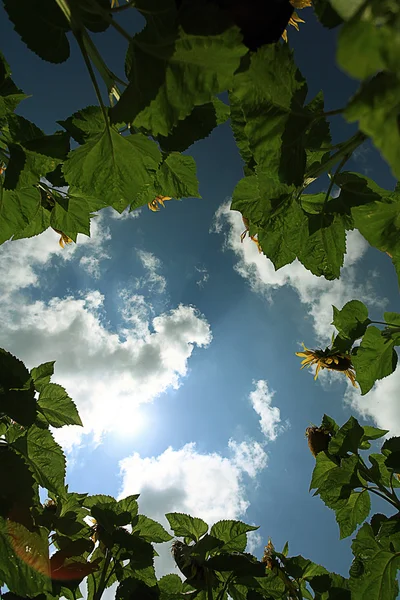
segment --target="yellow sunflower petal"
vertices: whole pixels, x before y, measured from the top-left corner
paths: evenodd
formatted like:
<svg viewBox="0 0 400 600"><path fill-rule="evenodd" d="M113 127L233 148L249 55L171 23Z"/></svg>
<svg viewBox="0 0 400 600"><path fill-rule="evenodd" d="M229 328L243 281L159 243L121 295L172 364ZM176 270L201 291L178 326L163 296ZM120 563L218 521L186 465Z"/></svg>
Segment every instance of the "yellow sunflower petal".
<svg viewBox="0 0 400 600"><path fill-rule="evenodd" d="M312 1L310 0L290 0L290 4L296 9L301 9L305 8L313 6L312 5Z"/></svg>
<svg viewBox="0 0 400 600"><path fill-rule="evenodd" d="M315 375L314 378L315 381L318 377L319 372L322 367L323 370L323 367L320 362L318 362Z"/></svg>
<svg viewBox="0 0 400 600"><path fill-rule="evenodd" d="M285 29L283 33L281 35L282 39L287 43L288 41L287 30Z"/></svg>

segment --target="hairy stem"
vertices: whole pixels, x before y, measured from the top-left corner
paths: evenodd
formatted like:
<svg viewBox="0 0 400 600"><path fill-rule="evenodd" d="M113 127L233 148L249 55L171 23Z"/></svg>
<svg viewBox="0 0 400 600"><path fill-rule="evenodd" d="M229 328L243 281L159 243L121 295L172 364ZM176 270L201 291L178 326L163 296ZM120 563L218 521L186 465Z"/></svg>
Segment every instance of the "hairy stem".
<svg viewBox="0 0 400 600"><path fill-rule="evenodd" d="M329 200L329 198L337 176L338 175L345 164L349 159L351 155L352 154L348 154L343 157L336 170L334 174L331 178L330 184L327 191L324 201L324 206Z"/></svg>

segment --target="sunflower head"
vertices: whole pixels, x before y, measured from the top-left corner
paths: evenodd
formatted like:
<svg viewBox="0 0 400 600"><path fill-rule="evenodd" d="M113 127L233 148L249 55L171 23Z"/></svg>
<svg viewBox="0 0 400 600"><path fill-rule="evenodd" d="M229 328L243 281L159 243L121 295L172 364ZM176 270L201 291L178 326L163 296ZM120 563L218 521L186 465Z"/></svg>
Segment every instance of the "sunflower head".
<svg viewBox="0 0 400 600"><path fill-rule="evenodd" d="M301 368L316 365L316 371L314 379L317 379L320 369L328 369L343 372L350 381L354 387L357 387L356 383L354 367L353 367L350 355L335 351L328 347L324 350L320 349L309 349L303 344L303 352L296 352L296 355L303 358Z"/></svg>
<svg viewBox="0 0 400 600"><path fill-rule="evenodd" d="M305 433L308 440L308 445L310 450L314 457L316 457L318 453L323 451L327 451L329 443L331 439L331 435L325 428L312 426L307 428Z"/></svg>
<svg viewBox="0 0 400 600"><path fill-rule="evenodd" d="M290 0L290 3L294 8L299 10L305 8L313 6L311 0ZM293 26L299 32L299 27L298 23L305 23L305 21L299 17L295 10L289 20L288 25ZM287 29L285 29L281 36L286 43L288 40L287 33Z"/></svg>
<svg viewBox="0 0 400 600"><path fill-rule="evenodd" d="M264 548L264 553L262 558L261 561L262 562L266 565L266 569L271 570L275 567L279 565L275 556L275 548L270 538L268 542L268 543Z"/></svg>

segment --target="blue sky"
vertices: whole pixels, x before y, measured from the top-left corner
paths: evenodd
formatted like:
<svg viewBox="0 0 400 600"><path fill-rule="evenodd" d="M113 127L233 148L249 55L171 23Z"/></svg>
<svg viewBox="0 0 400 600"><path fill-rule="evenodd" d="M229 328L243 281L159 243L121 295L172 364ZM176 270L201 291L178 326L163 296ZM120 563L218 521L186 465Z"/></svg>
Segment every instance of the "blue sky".
<svg viewBox="0 0 400 600"><path fill-rule="evenodd" d="M139 212L121 217L107 209L94 220L91 239L79 236L77 245L59 249L57 234L50 230L38 237L4 244L0 249L0 344L32 366L56 359L55 380L65 386L77 404L86 428L67 428L58 435L69 457L68 480L72 490L116 495L141 492L140 511L161 521L164 511L187 512L211 522L223 518L238 518L261 526L251 542L258 556L270 536L278 550L289 539L291 555L300 553L346 576L350 561L349 540L340 542L333 513L307 492L314 462L303 434L309 423L319 424L324 411L342 423L352 414L400 435L400 411L397 396L400 375L396 372L363 397L348 387L343 378L323 374L315 384L311 373L299 371L300 361L295 355L301 341L312 347L330 342L331 304L340 308L353 297L367 302L373 318L381 318L383 310L399 311L397 282L390 258L370 248L357 232L348 235L348 252L340 281L329 282L313 276L296 262L277 272L249 239L239 242L243 226L240 214L229 211L229 199L242 173L242 165L227 123L188 150L197 162L202 199L166 202L166 208L155 214L144 207ZM25 49L0 7L0 39L17 84L34 97L22 103L20 113L51 133L55 123L96 100L76 47L68 63L58 66L47 64ZM358 85L334 67L335 34L317 25L311 10L304 10L301 32L289 31L289 43L294 46L299 67L308 80L310 98L323 88L328 110L342 106ZM395 186L388 167L367 143L347 167L374 177L381 186ZM98 37L100 49L116 69L124 45L103 33ZM335 143L355 131L338 117L331 121ZM172 565L166 543L158 565L159 573L169 571ZM321 180L319 190L328 184Z"/></svg>

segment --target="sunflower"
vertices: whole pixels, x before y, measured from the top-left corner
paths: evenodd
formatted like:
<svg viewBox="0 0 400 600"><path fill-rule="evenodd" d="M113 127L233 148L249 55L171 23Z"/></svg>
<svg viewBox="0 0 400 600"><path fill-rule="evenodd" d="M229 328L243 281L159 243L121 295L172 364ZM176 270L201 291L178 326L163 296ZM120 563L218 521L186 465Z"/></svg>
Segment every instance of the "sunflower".
<svg viewBox="0 0 400 600"><path fill-rule="evenodd" d="M259 253L262 253L262 249L256 236L251 236L249 232L249 220L243 216L242 217L243 223L245 227L245 230L240 237L242 243L248 233L250 238L254 243L256 243Z"/></svg>
<svg viewBox="0 0 400 600"><path fill-rule="evenodd" d="M314 457L316 457L318 453L323 451L327 451L329 443L332 437L329 431L328 431L323 427L318 427L312 426L307 428L305 433L308 440L308 445L310 450Z"/></svg>
<svg viewBox="0 0 400 600"><path fill-rule="evenodd" d="M349 379L354 387L357 387L356 383L354 367L353 367L350 355L333 351L329 347L324 350L320 349L308 349L302 343L304 351L300 352L296 352L296 355L303 358L301 369L315 364L317 365L314 379L317 379L319 371L322 369L329 369L343 372Z"/></svg>
<svg viewBox="0 0 400 600"><path fill-rule="evenodd" d="M156 212L159 210L159 205L163 206L165 209L164 201L170 200L173 198L167 196L157 195L155 199L148 203L148 207L151 211Z"/></svg>
<svg viewBox="0 0 400 600"><path fill-rule="evenodd" d="M301 9L312 6L311 0L290 0L291 5L296 9ZM292 15L289 20L288 24L294 27L299 32L299 28L298 23L305 23L305 21L301 19L295 11L294 11ZM287 32L287 28L282 34L282 37L286 43L288 41Z"/></svg>
<svg viewBox="0 0 400 600"><path fill-rule="evenodd" d="M73 241L70 237L61 231L54 228L53 228L55 232L59 234L60 235L59 244L61 248L65 248L65 244L71 244Z"/></svg>

